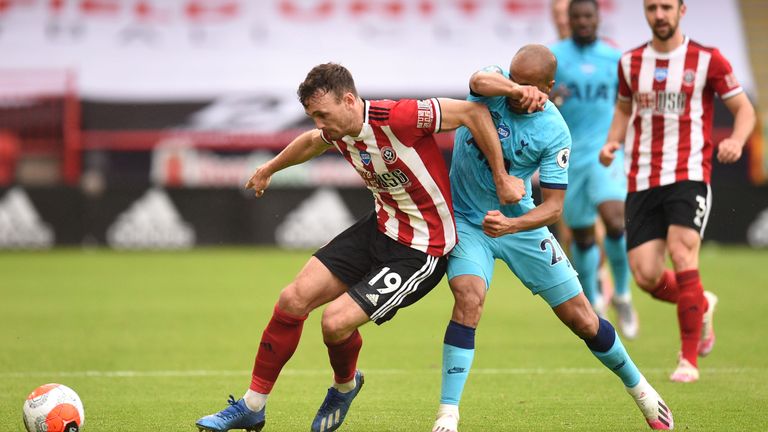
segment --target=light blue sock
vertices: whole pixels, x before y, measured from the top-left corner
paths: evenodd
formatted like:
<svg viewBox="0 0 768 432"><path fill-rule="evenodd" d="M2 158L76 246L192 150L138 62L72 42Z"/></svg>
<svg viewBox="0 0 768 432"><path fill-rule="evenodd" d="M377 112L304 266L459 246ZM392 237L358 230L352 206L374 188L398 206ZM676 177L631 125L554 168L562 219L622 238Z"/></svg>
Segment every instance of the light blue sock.
<svg viewBox="0 0 768 432"><path fill-rule="evenodd" d="M601 297L598 287L598 270L600 258L599 248L594 243L584 249L576 243L573 243L571 248L572 262L576 271L578 272L578 277L584 291L585 295L593 306Z"/></svg>
<svg viewBox="0 0 768 432"><path fill-rule="evenodd" d="M608 235L604 241L604 248L611 267L614 284L615 293L618 295L624 295L629 293L629 275L630 271L628 263L626 248L626 237L622 232L621 236L615 238Z"/></svg>
<svg viewBox="0 0 768 432"><path fill-rule="evenodd" d="M585 341L591 352L608 368L620 377L625 386L630 388L636 386L641 379L641 375L638 369L628 354L620 339L612 325L606 320L599 318L600 323L597 335L593 338Z"/></svg>
<svg viewBox="0 0 768 432"><path fill-rule="evenodd" d="M451 321L446 330L443 349L443 359L441 393L441 404L459 405L460 399L471 368L474 355L474 341L475 329Z"/></svg>

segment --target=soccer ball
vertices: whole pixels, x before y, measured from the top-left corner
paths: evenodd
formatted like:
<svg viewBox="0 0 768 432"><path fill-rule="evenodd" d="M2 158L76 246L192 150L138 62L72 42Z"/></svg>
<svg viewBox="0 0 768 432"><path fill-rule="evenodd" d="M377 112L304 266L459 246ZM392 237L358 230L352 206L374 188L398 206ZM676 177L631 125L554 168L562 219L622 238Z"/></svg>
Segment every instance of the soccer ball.
<svg viewBox="0 0 768 432"><path fill-rule="evenodd" d="M23 417L25 426L28 432L78 432L85 421L83 405L78 395L69 387L59 384L51 383L36 388L27 398L23 406Z"/></svg>

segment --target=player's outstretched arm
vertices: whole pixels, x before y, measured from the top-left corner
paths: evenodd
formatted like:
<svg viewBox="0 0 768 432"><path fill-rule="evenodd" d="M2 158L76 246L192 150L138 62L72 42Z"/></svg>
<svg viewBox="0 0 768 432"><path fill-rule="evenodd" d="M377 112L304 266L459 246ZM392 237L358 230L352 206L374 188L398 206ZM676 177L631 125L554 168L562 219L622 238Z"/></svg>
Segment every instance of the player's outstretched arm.
<svg viewBox="0 0 768 432"><path fill-rule="evenodd" d="M536 86L520 85L509 79L500 73L484 71L479 71L472 75L470 79L470 89L477 94L490 97L503 96L519 101L521 107L530 113L535 111L542 110L549 97L546 93L541 92Z"/></svg>
<svg viewBox="0 0 768 432"><path fill-rule="evenodd" d="M615 157L614 153L621 147L621 143L624 141L632 108L631 100L618 99L616 104L612 121L606 143L601 150L599 156L600 163L606 166L610 166Z"/></svg>
<svg viewBox="0 0 768 432"><path fill-rule="evenodd" d="M302 163L323 153L330 147L321 137L321 132L318 128L303 133L290 142L281 152L269 161L257 168L248 181L245 186L246 189L252 189L255 193L256 197L261 197L271 181L271 177L277 172L290 166Z"/></svg>
<svg viewBox="0 0 768 432"><path fill-rule="evenodd" d="M492 172L500 204L513 204L519 202L525 194L525 186L522 180L508 174L504 166L501 142L499 140L495 125L486 106L480 103L444 98L440 98L439 101L442 115L441 130L452 130L462 125L469 129L477 145L488 161Z"/></svg>
<svg viewBox="0 0 768 432"><path fill-rule="evenodd" d="M499 237L503 235L534 229L552 224L559 220L562 213L566 190L562 189L554 189L542 187L542 203L527 213L519 217L511 218L506 217L499 210L494 210L487 212L483 222L483 229L485 234L491 237Z"/></svg>
<svg viewBox="0 0 768 432"><path fill-rule="evenodd" d="M754 130L755 124L755 112L753 106L744 92L725 100L724 103L734 116L734 126L732 134L727 138L721 141L718 146L717 159L722 163L732 163L738 161L741 157L743 148L747 140Z"/></svg>

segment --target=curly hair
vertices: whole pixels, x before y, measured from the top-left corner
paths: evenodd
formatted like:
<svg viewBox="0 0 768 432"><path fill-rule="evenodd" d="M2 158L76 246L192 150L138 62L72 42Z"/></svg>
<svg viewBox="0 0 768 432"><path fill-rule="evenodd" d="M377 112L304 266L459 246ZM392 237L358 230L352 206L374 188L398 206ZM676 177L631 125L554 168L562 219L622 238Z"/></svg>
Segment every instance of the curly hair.
<svg viewBox="0 0 768 432"><path fill-rule="evenodd" d="M339 101L345 93L351 93L357 97L357 92L354 81L350 72L344 66L334 63L326 63L315 66L307 75L305 79L299 86L297 93L300 101L304 107L308 107L309 99L319 93L321 94L332 93Z"/></svg>

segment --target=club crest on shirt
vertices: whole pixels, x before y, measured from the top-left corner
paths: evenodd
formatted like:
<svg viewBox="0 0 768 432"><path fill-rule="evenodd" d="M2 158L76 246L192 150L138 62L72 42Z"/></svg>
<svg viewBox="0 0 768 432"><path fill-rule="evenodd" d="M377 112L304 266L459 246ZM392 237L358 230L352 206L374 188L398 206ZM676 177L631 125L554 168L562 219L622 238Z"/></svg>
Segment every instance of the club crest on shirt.
<svg viewBox="0 0 768 432"><path fill-rule="evenodd" d="M371 154L366 151L360 151L360 156L361 160L364 164L365 165L369 165L371 162Z"/></svg>
<svg viewBox="0 0 768 432"><path fill-rule="evenodd" d="M561 168L566 169L568 166L570 153L570 149L566 148L560 150L557 155L557 163Z"/></svg>
<svg viewBox="0 0 768 432"><path fill-rule="evenodd" d="M392 164L396 162L397 160L397 155L395 151L392 147L386 146L381 148L381 154L382 158L386 164Z"/></svg>
<svg viewBox="0 0 768 432"><path fill-rule="evenodd" d="M692 69L686 69L683 74L683 84L689 86L693 85L695 81L695 71Z"/></svg>
<svg viewBox="0 0 768 432"><path fill-rule="evenodd" d="M666 80L668 73L668 69L666 68L657 67L655 70L654 77L657 82L662 82Z"/></svg>

